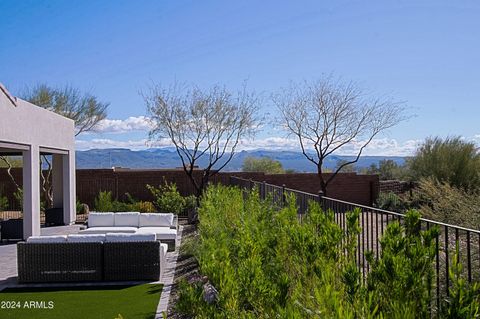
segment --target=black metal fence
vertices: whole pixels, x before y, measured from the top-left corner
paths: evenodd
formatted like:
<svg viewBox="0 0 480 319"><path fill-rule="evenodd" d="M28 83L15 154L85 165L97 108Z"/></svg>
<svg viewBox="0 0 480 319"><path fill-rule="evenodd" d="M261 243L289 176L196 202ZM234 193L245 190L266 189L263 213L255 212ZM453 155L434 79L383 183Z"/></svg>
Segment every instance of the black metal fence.
<svg viewBox="0 0 480 319"><path fill-rule="evenodd" d="M331 210L334 214L335 222L345 231L347 226L346 213L355 209L360 209L359 223L362 230L358 236L357 262L364 279L371 268L366 258L366 254L369 250L377 259L381 253L380 240L389 224L395 221L402 223L405 217L403 214L357 204L322 196L318 194L312 194L261 182L232 177L229 184L250 190L257 187L262 199L271 198L275 204L284 205L289 194L294 194L297 202L298 212L300 217L307 212L309 201L318 201L325 210ZM436 312L440 309L442 300L448 296L451 284L449 273L453 261L456 256L463 266L462 276L469 282L480 282L480 231L457 226L427 219L421 218L421 228L426 230L436 226L440 231L435 240L435 260L433 265L435 276L434 280L435 286L432 302L432 309ZM458 256L456 254L458 246Z"/></svg>

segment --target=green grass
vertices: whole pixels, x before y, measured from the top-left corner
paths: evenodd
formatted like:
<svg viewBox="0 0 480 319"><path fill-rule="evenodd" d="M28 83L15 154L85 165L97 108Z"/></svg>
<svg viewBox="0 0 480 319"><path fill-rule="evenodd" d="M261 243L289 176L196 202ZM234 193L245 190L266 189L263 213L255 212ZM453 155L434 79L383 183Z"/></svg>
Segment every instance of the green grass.
<svg viewBox="0 0 480 319"><path fill-rule="evenodd" d="M83 319L88 318L115 319L120 314L123 319L138 318L154 318L162 289L162 285L152 284L145 284L132 286L113 286L54 288L23 288L7 289L0 292L0 318L4 319L11 318L32 318L41 319L46 318L50 319L57 318ZM33 308L29 307L31 302L38 302ZM12 309L13 303L20 308ZM42 306L47 309L38 309Z"/></svg>

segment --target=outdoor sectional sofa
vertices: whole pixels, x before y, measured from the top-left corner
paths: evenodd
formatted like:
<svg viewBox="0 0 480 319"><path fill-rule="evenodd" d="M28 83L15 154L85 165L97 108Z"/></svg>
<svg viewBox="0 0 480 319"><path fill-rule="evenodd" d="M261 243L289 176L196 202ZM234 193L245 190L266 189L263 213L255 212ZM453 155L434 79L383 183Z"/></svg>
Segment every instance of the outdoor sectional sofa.
<svg viewBox="0 0 480 319"><path fill-rule="evenodd" d="M88 234L84 235L76 234L65 236L41 236L28 238L26 242L17 243L18 283L46 282L117 281L130 281L157 280L161 279L165 264L167 244L161 244L156 238L154 234L129 234L110 233L106 234Z"/></svg>
<svg viewBox="0 0 480 319"><path fill-rule="evenodd" d="M168 244L168 251L175 250L175 245L176 241L178 224L176 216L172 214L148 213L130 212L113 213L109 212L90 212L88 219L88 228L79 232L82 234L95 234L118 233L145 234L153 233L160 242Z"/></svg>

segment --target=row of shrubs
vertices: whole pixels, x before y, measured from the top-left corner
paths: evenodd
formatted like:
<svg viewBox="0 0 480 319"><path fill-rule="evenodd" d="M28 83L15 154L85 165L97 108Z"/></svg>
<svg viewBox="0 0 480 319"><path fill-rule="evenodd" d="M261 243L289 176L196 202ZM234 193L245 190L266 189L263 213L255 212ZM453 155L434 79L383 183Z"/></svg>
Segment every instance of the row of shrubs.
<svg viewBox="0 0 480 319"><path fill-rule="evenodd" d="M127 200L124 202L113 199L111 192L100 192L95 200L94 209L99 212L121 212L136 211L144 213L149 212L155 212L181 214L196 208L197 204L196 197L192 195L184 197L180 194L175 183L169 183L165 181L163 185L156 187L150 185L146 185L147 189L151 192L154 201L139 201L134 198L128 193L126 195Z"/></svg>
<svg viewBox="0 0 480 319"><path fill-rule="evenodd" d="M220 186L208 187L199 209L200 222L197 235L182 246L183 252L194 256L198 262L201 275L196 279L181 281L179 300L176 305L177 311L185 315L200 318L426 318L432 314L447 318L476 318L480 316L479 306L480 284L468 285L459 276L461 266L454 261L452 268L450 298L443 300L441 312L433 308L434 275L435 241L438 232L436 228L421 232L419 225L420 214L416 211L408 211L404 225L391 223L381 241L381 256L375 261L370 253L367 257L371 270L364 281L356 262L357 236L361 230L358 221L360 212L356 210L347 214L347 231L345 232L335 223L333 213L323 211L317 203L312 202L302 222L298 220L295 198L288 198L286 207L280 209L271 205L271 201L262 201L256 192L246 194L239 189ZM209 284L219 292L212 298Z"/></svg>
<svg viewBox="0 0 480 319"><path fill-rule="evenodd" d="M394 193L380 193L376 203L380 208L392 211L403 212L413 208L420 210L425 217L435 220L455 225L476 229L480 229L480 191L468 191L437 180L432 178L424 178L419 181L418 185L412 192L398 195Z"/></svg>

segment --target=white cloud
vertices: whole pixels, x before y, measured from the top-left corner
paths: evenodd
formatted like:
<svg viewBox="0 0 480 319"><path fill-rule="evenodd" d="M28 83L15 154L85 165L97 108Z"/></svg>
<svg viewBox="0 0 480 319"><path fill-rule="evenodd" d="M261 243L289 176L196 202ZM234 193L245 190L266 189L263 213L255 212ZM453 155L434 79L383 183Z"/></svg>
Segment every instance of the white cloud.
<svg viewBox="0 0 480 319"><path fill-rule="evenodd" d="M93 133L123 133L139 131L149 131L153 126L149 118L144 116L140 116L136 117L130 117L124 120L106 119L100 122Z"/></svg>
<svg viewBox="0 0 480 319"><path fill-rule="evenodd" d="M149 148L162 147L172 146L171 142L167 139L161 139L151 143L148 139L133 140L129 140L123 141L124 140L102 139L93 139L91 140L76 140L76 146L77 150L99 149L112 148L127 148L133 150L140 150Z"/></svg>
<svg viewBox="0 0 480 319"><path fill-rule="evenodd" d="M362 155L379 156L410 156L414 154L418 146L422 141L420 140L408 140L404 142L400 142L394 139L381 138L372 140L362 153ZM356 155L362 146L364 145L365 141L354 141L348 145L343 147L336 152L339 155Z"/></svg>

